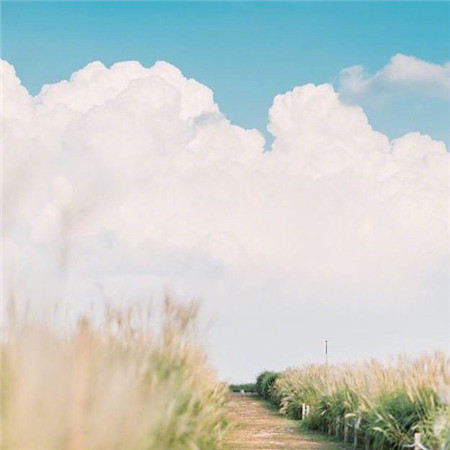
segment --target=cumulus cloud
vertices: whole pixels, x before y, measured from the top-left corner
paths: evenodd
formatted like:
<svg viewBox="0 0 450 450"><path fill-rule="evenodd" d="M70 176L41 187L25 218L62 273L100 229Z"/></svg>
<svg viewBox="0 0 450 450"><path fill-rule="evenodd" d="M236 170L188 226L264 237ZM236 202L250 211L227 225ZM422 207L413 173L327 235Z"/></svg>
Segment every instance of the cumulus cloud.
<svg viewBox="0 0 450 450"><path fill-rule="evenodd" d="M222 365L246 375L272 362L255 356L251 363L238 362L230 351L224 351L230 328L239 320L255 318L254 311L261 313L257 334L264 335L263 325L278 312L287 320L294 315L311 318L320 311L350 308L357 292L370 297L365 303L378 312L383 292L403 293L383 300L394 310L411 306L416 288L429 284L430 273L442 271L447 248L447 176L449 157L444 144L418 133L410 133L393 141L372 129L361 107L346 105L330 85L304 85L276 97L269 112L269 131L275 136L271 151L265 151L262 133L231 124L218 107L209 88L192 79L186 79L177 68L162 61L147 69L136 62L118 63L109 68L96 61L77 72L67 81L45 86L36 97L29 96L10 64L2 61L3 78L4 246L5 283L28 298L66 297L72 299L94 297L93 285L138 295L168 287L203 299L209 311L217 315L216 355L223 355ZM446 301L441 295L426 293L441 315ZM278 361L279 352L273 352L272 363L285 364L294 355L294 345L289 355ZM244 345L251 347L253 336L241 335ZM284 328L291 331L298 326L293 321ZM310 309L322 297L317 310Z"/></svg>
<svg viewBox="0 0 450 450"><path fill-rule="evenodd" d="M450 98L450 62L441 65L435 64L414 57L401 54L396 54L385 67L371 76L366 73L363 66L357 65L342 70L340 74L340 91L346 98L353 99L372 96L386 98L406 92L419 92L423 94L438 97Z"/></svg>

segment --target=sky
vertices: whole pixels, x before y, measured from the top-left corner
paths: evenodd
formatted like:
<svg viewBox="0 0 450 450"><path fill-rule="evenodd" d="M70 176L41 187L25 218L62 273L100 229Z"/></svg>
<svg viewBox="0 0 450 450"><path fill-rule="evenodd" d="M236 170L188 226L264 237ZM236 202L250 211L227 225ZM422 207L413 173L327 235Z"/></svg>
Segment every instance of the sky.
<svg viewBox="0 0 450 450"><path fill-rule="evenodd" d="M261 370L324 361L324 340L328 340L330 362L350 361L405 352L411 354L448 347L448 165L450 77L449 72L448 3L265 3L2 2L3 297L14 296L42 311L61 301L69 315L105 302L157 301L166 291L181 299L193 298L201 302L205 344L222 380L249 381Z"/></svg>
<svg viewBox="0 0 450 450"><path fill-rule="evenodd" d="M72 73L92 61L99 60L108 66L119 61L137 60L147 67L162 59L174 64L188 77L192 77L210 87L222 111L235 123L248 128L257 128L267 135L267 112L275 95L309 82L338 84L340 70L361 64L369 74L377 73L397 52L437 64L447 62L450 49L449 21L450 5L442 2L390 3L268 2L264 3L250 2L111 2L3 2L2 56L14 65L24 85L35 95L44 84L67 79ZM448 105L440 96L428 98L410 93L381 102L360 99L373 126L393 138L417 129L449 144Z"/></svg>

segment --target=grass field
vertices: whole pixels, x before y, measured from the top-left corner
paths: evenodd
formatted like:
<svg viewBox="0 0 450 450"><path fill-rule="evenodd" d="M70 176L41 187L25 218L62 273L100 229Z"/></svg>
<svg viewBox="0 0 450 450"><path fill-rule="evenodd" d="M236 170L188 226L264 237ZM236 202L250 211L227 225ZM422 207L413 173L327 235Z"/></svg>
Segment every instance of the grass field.
<svg viewBox="0 0 450 450"><path fill-rule="evenodd" d="M355 434L361 448L380 449L400 449L413 442L415 432L421 432L421 442L429 449L450 449L450 365L448 357L443 352L414 358L400 357L388 364L375 361L352 365L335 365L327 367L322 365L311 365L285 371L281 373L264 372L257 378L256 389L260 396L270 401L289 417L298 420L302 419L302 404L309 405L310 411L303 421L303 425L312 430L317 430L341 439L354 442Z"/></svg>
<svg viewBox="0 0 450 450"><path fill-rule="evenodd" d="M74 329L68 331L48 321L33 321L10 313L3 334L1 353L2 411L2 450L60 450L103 449L152 450L216 449L229 448L230 441L236 448L310 448L339 448L336 444L299 432L300 428L325 433L335 440L354 441L356 436L360 448L381 449L400 449L412 443L415 432L421 432L423 444L430 450L450 449L450 360L443 352L411 359L403 356L388 364L375 361L351 365L310 365L279 372L264 372L252 383L227 386L219 382L198 342L197 309L194 304L180 305L166 299L161 321L152 322L148 313L140 308L107 309L101 321L83 315ZM264 406L251 395L229 394L229 390L256 392L291 420L286 422L276 414L264 413ZM302 417L303 404L309 405L309 415ZM232 436L225 438L231 424Z"/></svg>
<svg viewBox="0 0 450 450"><path fill-rule="evenodd" d="M196 340L196 309L195 305L181 306L166 300L162 324L156 329L146 325L140 310L108 310L102 323L95 325L88 316L81 319L75 331L67 333L47 323L9 317L9 328L3 332L2 357L2 450L30 449L36 450L125 449L129 450L146 449L203 449L208 450L222 447L227 424L225 414L226 386L218 382Z"/></svg>

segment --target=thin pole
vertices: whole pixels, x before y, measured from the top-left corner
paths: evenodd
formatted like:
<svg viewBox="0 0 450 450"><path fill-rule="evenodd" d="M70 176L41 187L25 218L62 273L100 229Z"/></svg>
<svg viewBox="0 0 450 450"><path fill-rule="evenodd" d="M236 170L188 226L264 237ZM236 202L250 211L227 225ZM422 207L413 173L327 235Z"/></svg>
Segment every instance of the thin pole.
<svg viewBox="0 0 450 450"><path fill-rule="evenodd" d="M329 341L325 340L325 364L328 365L328 342Z"/></svg>

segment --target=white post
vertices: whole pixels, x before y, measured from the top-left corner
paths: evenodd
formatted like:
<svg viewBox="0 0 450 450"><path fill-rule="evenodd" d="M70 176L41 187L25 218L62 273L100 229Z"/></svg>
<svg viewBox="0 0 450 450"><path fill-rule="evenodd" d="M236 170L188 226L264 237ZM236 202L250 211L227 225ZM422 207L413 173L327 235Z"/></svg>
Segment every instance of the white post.
<svg viewBox="0 0 450 450"><path fill-rule="evenodd" d="M302 403L302 420L304 420L306 415L306 407L305 403Z"/></svg>
<svg viewBox="0 0 450 450"><path fill-rule="evenodd" d="M242 394L244 394L244 390L243 389L239 392Z"/></svg>
<svg viewBox="0 0 450 450"><path fill-rule="evenodd" d="M308 416L310 412L310 405L306 405L306 416Z"/></svg>
<svg viewBox="0 0 450 450"><path fill-rule="evenodd" d="M414 450L420 450L421 438L421 433L415 433L414 436Z"/></svg>
<svg viewBox="0 0 450 450"><path fill-rule="evenodd" d="M361 418L358 418L358 419L355 424L354 431L354 448L356 449L358 446L358 431L360 423Z"/></svg>

